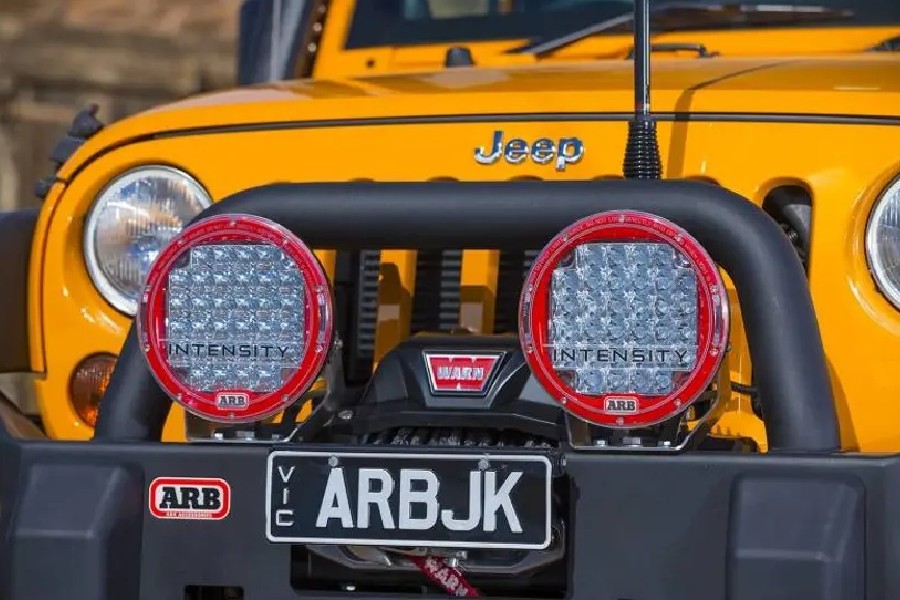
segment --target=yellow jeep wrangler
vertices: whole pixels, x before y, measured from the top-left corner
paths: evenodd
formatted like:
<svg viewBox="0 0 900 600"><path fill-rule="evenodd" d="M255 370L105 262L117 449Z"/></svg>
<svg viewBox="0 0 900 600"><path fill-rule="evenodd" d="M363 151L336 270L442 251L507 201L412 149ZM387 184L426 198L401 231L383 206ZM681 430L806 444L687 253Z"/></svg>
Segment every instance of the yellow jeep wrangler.
<svg viewBox="0 0 900 600"><path fill-rule="evenodd" d="M308 75L314 79L262 84L186 99L104 127L89 113L80 114L53 158L63 164L43 184L44 205L29 237L28 215L3 214L10 307L2 316L7 337L1 369L33 372L41 423L52 438L85 439L92 435L97 406L131 320L147 270L162 246L209 204L243 189L272 182L590 180L620 178L622 145L633 105L631 2L605 0L356 2L285 2L280 22L270 2L248 2L244 7L238 78L243 82ZM706 181L751 198L781 225L805 265L826 349L846 449L900 450L900 403L873 401L900 393L900 382L891 376L900 325L890 232L898 169L896 146L900 68L894 51L900 31L900 10L892 0L874 0L857 6L831 0L822 5L723 5L707 2L660 4L651 7L654 105L664 177ZM368 249L354 253L323 250L319 255L339 294L347 370L354 381L364 381L385 352L412 334L460 329L483 334L515 331L518 291L534 252L474 249L435 251ZM743 329L736 320L729 358L733 395L716 431L767 443L764 429L753 408L756 389ZM183 416L175 409L167 425L165 439L185 439ZM468 218L480 219L475 201Z"/></svg>
<svg viewBox="0 0 900 600"><path fill-rule="evenodd" d="M91 109L79 114L53 155L59 169L41 185L42 210L0 215L4 293L0 371L31 371L46 440L8 402L0 403L0 597L10 600L73 598L228 599L463 597L617 600L748 599L895 600L900 593L900 445L900 195L900 5L894 0L826 0L763 4L603 0L385 0L306 2L250 1L244 6L239 89L191 97L104 127Z"/></svg>

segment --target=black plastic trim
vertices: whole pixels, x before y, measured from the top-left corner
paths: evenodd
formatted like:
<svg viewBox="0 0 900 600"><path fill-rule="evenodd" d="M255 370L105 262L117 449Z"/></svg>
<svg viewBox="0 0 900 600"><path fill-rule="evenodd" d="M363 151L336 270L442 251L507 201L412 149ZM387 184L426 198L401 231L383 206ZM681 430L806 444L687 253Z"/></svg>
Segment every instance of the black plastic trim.
<svg viewBox="0 0 900 600"><path fill-rule="evenodd" d="M865 486L856 477L811 478L799 477L791 478L748 474L735 481L732 488L729 529L728 596L729 600L756 600L759 592L752 592L756 582L763 580L779 582L766 592L766 600L792 600L808 596L836 600L865 597ZM795 501L795 494L808 499L802 505ZM817 580L816 590L809 589L808 584Z"/></svg>
<svg viewBox="0 0 900 600"><path fill-rule="evenodd" d="M455 46L448 49L445 55L445 59L444 66L448 68L453 68L474 66L476 64L469 48L464 46Z"/></svg>
<svg viewBox="0 0 900 600"><path fill-rule="evenodd" d="M239 10L238 26L237 77L237 85L247 85L269 81L290 79L295 71L302 37L309 24L311 3L300 0L245 0ZM277 27L279 31L273 32L273 27ZM278 43L277 47L273 47L273 41ZM276 14L276 8L280 9L280 14Z"/></svg>
<svg viewBox="0 0 900 600"><path fill-rule="evenodd" d="M0 373L17 372L26 372L31 370L29 351L28 324L29 315L28 304L28 275L34 231L39 211L36 207L16 211L0 212L0 259L3 263L0 273L0 331L2 333L2 344L0 344Z"/></svg>
<svg viewBox="0 0 900 600"><path fill-rule="evenodd" d="M57 143L52 150L48 158L54 163L53 174L39 181L35 187L35 195L41 200L45 199L51 187L56 183L65 183L64 179L58 178L56 174L64 163L89 139L103 129L105 125L95 117L100 107L96 104L90 104L76 114L67 132Z"/></svg>
<svg viewBox="0 0 900 600"><path fill-rule="evenodd" d="M267 217L287 227L313 247L345 249L386 248L538 248L578 218L611 209L631 209L649 212L673 220L695 236L734 280L739 296L770 446L774 450L828 452L839 448L838 424L821 338L802 265L783 231L760 208L744 198L718 186L696 182L669 180L659 181L358 183L326 184L276 184L252 188L233 195L206 209L197 219L224 213L246 213ZM131 332L101 406L96 432L97 440L156 440L170 402L154 383Z"/></svg>
<svg viewBox="0 0 900 600"><path fill-rule="evenodd" d="M27 469L17 487L17 497L27 509L19 511L15 526L4 540L11 563L5 582L0 579L0 598L38 599L46 597L47 581L63 574L48 575L45 562L33 558L53 556L54 563L65 566L65 587L60 589L60 597L100 600L114 600L137 597L140 589L141 534L144 485L141 471L124 465L42 463Z"/></svg>

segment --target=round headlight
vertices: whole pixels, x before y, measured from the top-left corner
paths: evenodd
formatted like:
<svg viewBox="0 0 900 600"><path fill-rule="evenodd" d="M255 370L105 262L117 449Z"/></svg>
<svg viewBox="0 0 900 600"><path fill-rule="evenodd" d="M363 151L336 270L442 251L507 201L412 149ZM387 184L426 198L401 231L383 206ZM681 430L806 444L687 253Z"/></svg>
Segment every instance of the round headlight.
<svg viewBox="0 0 900 600"><path fill-rule="evenodd" d="M138 300L151 265L161 250L192 219L211 204L211 198L197 181L177 169L163 166L149 166L135 169L112 180L96 199L86 219L85 226L84 251L87 269L94 284L105 300L118 310L131 316L135 314Z"/></svg>
<svg viewBox="0 0 900 600"><path fill-rule="evenodd" d="M893 305L900 308L900 178L898 178L884 191L871 212L866 231L865 243L867 260L877 286Z"/></svg>

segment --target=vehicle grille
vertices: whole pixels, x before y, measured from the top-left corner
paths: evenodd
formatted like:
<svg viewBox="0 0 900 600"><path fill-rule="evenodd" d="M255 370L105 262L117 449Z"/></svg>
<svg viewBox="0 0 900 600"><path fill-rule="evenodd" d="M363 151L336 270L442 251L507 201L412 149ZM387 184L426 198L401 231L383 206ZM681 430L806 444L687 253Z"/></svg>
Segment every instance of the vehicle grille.
<svg viewBox="0 0 900 600"><path fill-rule="evenodd" d="M352 264L344 270L346 279L342 280L340 272L336 274L335 294L338 305L338 326L345 341L347 370L351 380L364 381L370 373L374 358L377 314L378 310L379 250L366 250L342 258ZM412 303L412 312L409 325L411 335L421 332L449 332L458 327L460 308L460 280L462 265L462 251L458 249L449 250L422 250L417 252L416 282ZM499 257L493 333L512 333L517 331L517 312L522 283L538 251L501 251ZM340 319L342 301L353 305L343 309L344 320ZM342 299L342 291L347 294Z"/></svg>
<svg viewBox="0 0 900 600"><path fill-rule="evenodd" d="M367 250L360 253L360 264L359 273L360 283L358 308L359 316L358 343L362 351L373 352L378 299L378 271L380 262L378 250Z"/></svg>
<svg viewBox="0 0 900 600"><path fill-rule="evenodd" d="M410 329L411 335L425 331L449 331L458 326L460 306L460 278L462 263L462 250L420 250L417 254L416 280Z"/></svg>
<svg viewBox="0 0 900 600"><path fill-rule="evenodd" d="M531 266L540 251L534 250L532 251L504 251L500 253L498 271L498 283L494 323L494 333L509 333L518 331L518 308L523 282Z"/></svg>

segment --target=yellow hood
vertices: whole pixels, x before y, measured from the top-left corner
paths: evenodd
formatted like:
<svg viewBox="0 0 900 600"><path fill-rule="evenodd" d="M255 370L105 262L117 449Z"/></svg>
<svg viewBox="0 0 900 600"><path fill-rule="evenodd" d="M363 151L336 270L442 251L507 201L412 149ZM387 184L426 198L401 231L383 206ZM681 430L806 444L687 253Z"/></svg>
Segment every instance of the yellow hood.
<svg viewBox="0 0 900 600"><path fill-rule="evenodd" d="M633 108L632 63L628 61L599 61L591 63L546 64L498 69L459 69L337 80L302 80L210 93L162 106L111 125L82 147L59 173L65 179L105 148L185 130L205 131L236 126L283 123L285 127L303 127L303 123L418 118L439 119L452 115L490 115L591 113L627 113ZM660 113L750 113L892 117L900 116L900 59L888 53L857 56L795 59L739 59L669 60L654 62L652 77L653 111Z"/></svg>

